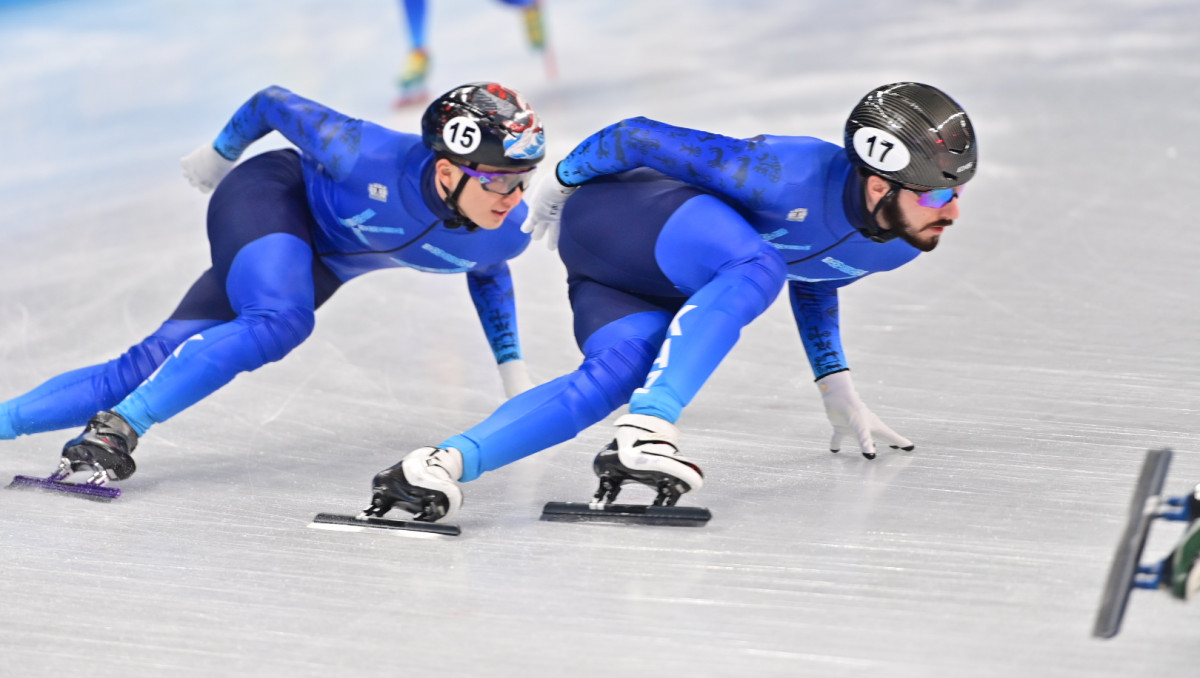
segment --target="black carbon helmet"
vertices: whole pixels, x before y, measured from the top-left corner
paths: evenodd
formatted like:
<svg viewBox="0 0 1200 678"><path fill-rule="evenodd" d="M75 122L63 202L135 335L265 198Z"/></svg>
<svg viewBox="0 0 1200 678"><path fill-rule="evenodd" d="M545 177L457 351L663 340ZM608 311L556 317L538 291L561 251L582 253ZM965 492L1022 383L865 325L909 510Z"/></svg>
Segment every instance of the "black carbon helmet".
<svg viewBox="0 0 1200 678"><path fill-rule="evenodd" d="M846 123L844 134L844 144L851 161L860 168L889 180L919 189L950 188L963 185L973 177L977 168L977 149L973 127L965 111L945 93L929 85L911 82L901 82L878 87L866 95L853 109Z"/></svg>
<svg viewBox="0 0 1200 678"><path fill-rule="evenodd" d="M427 107L421 121L423 142L429 149L458 163L470 166L486 165L514 169L534 167L544 158L545 143L541 120L534 110L516 91L495 83L480 82L459 86L440 96Z"/></svg>

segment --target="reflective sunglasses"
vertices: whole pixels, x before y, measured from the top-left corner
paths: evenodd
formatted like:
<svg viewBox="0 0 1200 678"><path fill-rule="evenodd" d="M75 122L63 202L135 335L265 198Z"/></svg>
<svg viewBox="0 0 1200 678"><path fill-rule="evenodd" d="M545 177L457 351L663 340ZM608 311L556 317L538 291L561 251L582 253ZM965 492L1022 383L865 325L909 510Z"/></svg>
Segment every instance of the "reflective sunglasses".
<svg viewBox="0 0 1200 678"><path fill-rule="evenodd" d="M928 189L924 190L911 188L906 186L901 187L918 195L918 204L930 208L939 209L943 207L959 196L962 190L962 186L951 188Z"/></svg>
<svg viewBox="0 0 1200 678"><path fill-rule="evenodd" d="M536 171L536 167L520 172L483 172L461 165L457 165L464 173L479 180L484 190L495 194L508 195L519 187L523 190L527 190Z"/></svg>

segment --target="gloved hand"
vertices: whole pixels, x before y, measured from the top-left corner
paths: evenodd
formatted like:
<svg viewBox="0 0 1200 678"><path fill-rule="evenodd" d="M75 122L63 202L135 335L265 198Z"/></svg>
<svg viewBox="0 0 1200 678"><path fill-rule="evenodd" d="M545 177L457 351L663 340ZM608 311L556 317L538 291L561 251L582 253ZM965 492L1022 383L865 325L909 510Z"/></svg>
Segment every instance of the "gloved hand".
<svg viewBox="0 0 1200 678"><path fill-rule="evenodd" d="M535 386L522 359L508 361L498 365L506 396L509 399Z"/></svg>
<svg viewBox="0 0 1200 678"><path fill-rule="evenodd" d="M210 193L232 169L236 162L229 160L219 154L210 143L200 147L181 159L184 177L195 187L203 193Z"/></svg>
<svg viewBox="0 0 1200 678"><path fill-rule="evenodd" d="M551 250L556 250L558 242L563 204L579 186L565 186L559 181L556 170L548 176L542 175L526 198L528 214L521 227L522 232L530 234L535 241L545 237L547 247Z"/></svg>
<svg viewBox="0 0 1200 678"><path fill-rule="evenodd" d="M870 460L876 457L876 451L873 438L877 437L887 442L894 449L913 450L915 446L910 441L894 432L866 407L855 390L849 371L841 371L823 377L816 382L821 392L827 415L834 429L830 444L830 451L837 453L845 436L853 436L857 438L863 456Z"/></svg>

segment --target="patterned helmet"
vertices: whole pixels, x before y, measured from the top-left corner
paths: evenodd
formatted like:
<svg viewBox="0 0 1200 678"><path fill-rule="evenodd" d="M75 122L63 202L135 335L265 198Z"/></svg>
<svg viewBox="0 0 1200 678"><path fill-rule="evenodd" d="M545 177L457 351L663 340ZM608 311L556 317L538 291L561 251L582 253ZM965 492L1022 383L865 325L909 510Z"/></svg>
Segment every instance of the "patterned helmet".
<svg viewBox="0 0 1200 678"><path fill-rule="evenodd" d="M442 95L429 105L423 115L421 124L423 141L426 146L460 164L487 165L503 168L518 169L533 167L544 158L545 142L540 118L530 105L516 91L495 83L472 83L457 87Z"/></svg>

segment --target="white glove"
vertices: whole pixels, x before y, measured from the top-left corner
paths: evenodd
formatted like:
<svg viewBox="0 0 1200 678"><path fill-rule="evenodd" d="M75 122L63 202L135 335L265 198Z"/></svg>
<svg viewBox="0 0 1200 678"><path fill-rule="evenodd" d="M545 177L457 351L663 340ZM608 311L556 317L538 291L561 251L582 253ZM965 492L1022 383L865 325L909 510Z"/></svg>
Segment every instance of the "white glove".
<svg viewBox="0 0 1200 678"><path fill-rule="evenodd" d="M889 443L890 447L907 451L914 449L913 443L894 432L866 407L855 390L849 371L842 371L825 376L816 382L821 392L827 415L834 429L830 444L830 451L839 452L843 437L852 436L857 438L863 456L869 459L875 458L876 452L873 437L877 437Z"/></svg>
<svg viewBox="0 0 1200 678"><path fill-rule="evenodd" d="M205 144L181 159L184 177L195 187L203 193L210 193L230 171L236 163L225 158L218 153L211 144Z"/></svg>
<svg viewBox="0 0 1200 678"><path fill-rule="evenodd" d="M569 197L579 186L563 186L557 176L557 171L552 171L549 176L541 176L526 199L528 207L528 214L521 227L522 232L530 234L535 241L545 237L547 247L551 250L557 249L563 205Z"/></svg>
<svg viewBox="0 0 1200 678"><path fill-rule="evenodd" d="M535 386L522 359L508 361L497 366L499 370L505 392L507 398L511 398Z"/></svg>

